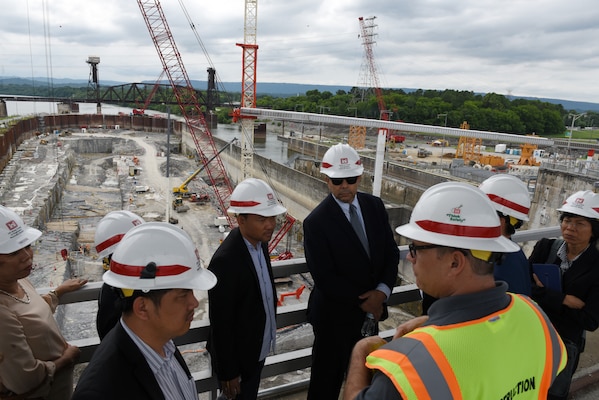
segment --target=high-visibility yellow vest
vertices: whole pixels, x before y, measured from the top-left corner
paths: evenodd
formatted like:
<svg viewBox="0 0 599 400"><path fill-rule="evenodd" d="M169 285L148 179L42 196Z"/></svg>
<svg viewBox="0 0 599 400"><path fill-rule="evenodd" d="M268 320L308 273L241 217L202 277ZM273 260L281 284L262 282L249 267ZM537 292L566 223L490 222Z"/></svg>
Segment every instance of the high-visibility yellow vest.
<svg viewBox="0 0 599 400"><path fill-rule="evenodd" d="M439 326L425 326L417 329L398 340L394 340L373 352L367 358L366 365L383 373L392 381L403 399L495 399L546 399L548 389L556 376L565 366L567 357L564 344L544 313L529 298L518 295L510 294L513 298L508 307L485 317L461 323Z"/></svg>

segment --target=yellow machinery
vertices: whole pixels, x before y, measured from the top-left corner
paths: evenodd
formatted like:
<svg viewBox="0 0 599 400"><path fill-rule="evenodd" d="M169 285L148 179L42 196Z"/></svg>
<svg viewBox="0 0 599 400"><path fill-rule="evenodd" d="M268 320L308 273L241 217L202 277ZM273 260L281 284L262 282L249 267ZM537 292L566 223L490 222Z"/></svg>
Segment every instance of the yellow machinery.
<svg viewBox="0 0 599 400"><path fill-rule="evenodd" d="M534 156L534 152L538 146L531 144L523 144L519 147L521 147L521 155L517 165L521 165L536 166L540 165L540 162L537 162Z"/></svg>
<svg viewBox="0 0 599 400"><path fill-rule="evenodd" d="M225 145L222 149L202 166L189 176L180 186L174 187L172 191L174 195L179 195L187 197L190 195L188 188L188 184L203 170L204 170L206 166L213 160L223 151L227 148L234 142L238 139L234 137L230 142Z"/></svg>
<svg viewBox="0 0 599 400"><path fill-rule="evenodd" d="M459 140L456 152L455 158L462 158L465 165L472 161L483 166L489 165L495 167L503 166L505 162L504 158L500 156L490 155L483 155L481 151L482 147L482 139L478 138L461 136Z"/></svg>
<svg viewBox="0 0 599 400"><path fill-rule="evenodd" d="M181 196L177 196L172 202L172 208L178 213L185 212L189 210L189 206L183 203L183 200Z"/></svg>

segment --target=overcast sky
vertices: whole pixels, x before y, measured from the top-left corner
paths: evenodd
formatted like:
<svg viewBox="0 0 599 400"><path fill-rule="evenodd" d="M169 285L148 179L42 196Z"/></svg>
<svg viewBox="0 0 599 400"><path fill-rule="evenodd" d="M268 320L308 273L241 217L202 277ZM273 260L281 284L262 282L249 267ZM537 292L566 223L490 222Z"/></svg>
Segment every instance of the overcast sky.
<svg viewBox="0 0 599 400"><path fill-rule="evenodd" d="M332 0L258 0L257 33L258 55L257 82L270 82L359 86L365 50L360 38L359 17L376 17L376 41L374 53L380 86L386 88L450 89L595 102L599 102L599 3L595 0ZM105 80L125 82L156 81L161 74L161 64L135 0L2 0L0 19L0 76L72 78L87 80L89 76L88 55L100 56L99 72L100 84ZM206 68L212 63L221 81L241 82L242 50L236 44L244 41L244 0L162 0L161 4L189 77L193 80L207 80ZM181 2L185 6L211 61L207 59L181 7Z"/></svg>

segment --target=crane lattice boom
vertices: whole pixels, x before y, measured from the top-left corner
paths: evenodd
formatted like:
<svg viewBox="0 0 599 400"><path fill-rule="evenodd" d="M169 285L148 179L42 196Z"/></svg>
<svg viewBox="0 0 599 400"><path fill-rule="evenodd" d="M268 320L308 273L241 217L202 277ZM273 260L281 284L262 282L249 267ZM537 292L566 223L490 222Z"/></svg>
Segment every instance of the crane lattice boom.
<svg viewBox="0 0 599 400"><path fill-rule="evenodd" d="M361 39L365 50L365 54L368 64L372 86L375 92L378 104L380 114L380 119L389 120L389 114L386 109L386 105L384 101L378 78L378 74L374 57L373 46L376 42L374 39L375 35L374 30L375 26L374 21L375 17L363 18L365 17L359 17L359 22L361 30Z"/></svg>
<svg viewBox="0 0 599 400"><path fill-rule="evenodd" d="M201 162L204 166L217 199L221 212L225 215L230 226L234 226L230 216L226 212L232 191L231 183L221 160L197 99L195 91L190 81L160 4L159 0L137 0L147 27L172 88L196 147L197 152Z"/></svg>

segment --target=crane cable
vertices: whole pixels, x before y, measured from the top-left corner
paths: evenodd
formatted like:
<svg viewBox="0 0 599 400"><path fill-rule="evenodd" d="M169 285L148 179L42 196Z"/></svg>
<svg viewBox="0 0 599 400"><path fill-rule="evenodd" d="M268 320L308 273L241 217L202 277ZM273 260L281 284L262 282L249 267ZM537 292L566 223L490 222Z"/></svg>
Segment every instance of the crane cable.
<svg viewBox="0 0 599 400"><path fill-rule="evenodd" d="M209 64L216 72L217 81L220 86L222 92L225 93L230 104L232 104L232 100L222 84L217 70L214 65L211 59L205 46L198 33L195 25L183 2L183 0L179 0L179 3L196 38L196 39L202 50ZM272 181L263 162L259 158L258 160L260 167L270 186L274 188L272 184ZM250 145L253 153L256 154L256 153L253 141L250 141L246 134L246 140ZM275 195L282 204L282 202L275 189Z"/></svg>

